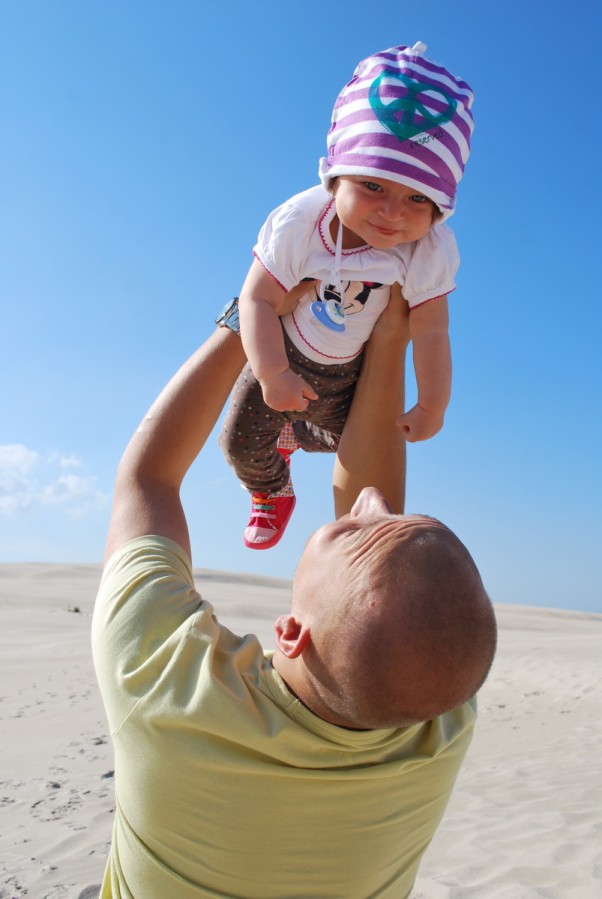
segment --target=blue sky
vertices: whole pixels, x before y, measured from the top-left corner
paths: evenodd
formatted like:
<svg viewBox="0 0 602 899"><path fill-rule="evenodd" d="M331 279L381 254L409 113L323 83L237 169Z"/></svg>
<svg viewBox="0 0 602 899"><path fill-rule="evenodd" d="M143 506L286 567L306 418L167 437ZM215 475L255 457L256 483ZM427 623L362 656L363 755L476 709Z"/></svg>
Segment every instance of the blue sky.
<svg viewBox="0 0 602 899"><path fill-rule="evenodd" d="M451 302L454 390L444 429L435 439L409 448L407 510L434 514L453 528L471 549L494 601L602 611L600 437L601 115L602 6L597 2L424 0L420 4L267 0L205 3L188 0L0 0L0 561L92 562L101 560L115 468L132 430L170 375L210 332L215 312L242 284L258 229L268 211L294 193L314 184L335 97L361 58L395 44L425 41L430 57L466 79L475 90L475 135L453 225L463 260ZM220 456L215 439L187 479L185 490L196 566L290 577L306 536L331 515L330 457L293 457L298 506L281 545L267 552L252 552L241 544L249 502Z"/></svg>

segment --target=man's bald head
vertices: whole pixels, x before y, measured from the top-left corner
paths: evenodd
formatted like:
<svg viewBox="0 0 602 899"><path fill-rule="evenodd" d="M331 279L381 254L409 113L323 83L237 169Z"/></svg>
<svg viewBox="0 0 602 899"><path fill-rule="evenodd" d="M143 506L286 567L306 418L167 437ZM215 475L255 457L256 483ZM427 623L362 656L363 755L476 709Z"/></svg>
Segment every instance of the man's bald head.
<svg viewBox="0 0 602 899"><path fill-rule="evenodd" d="M482 684L493 661L496 642L495 616L474 561L461 541L439 521L422 516L394 516L385 509L380 513L348 517L349 532L343 519L319 531L309 543L295 580L293 611L307 623L311 636L302 654L310 706L329 720L360 728L395 727L430 718L456 707L473 696Z"/></svg>

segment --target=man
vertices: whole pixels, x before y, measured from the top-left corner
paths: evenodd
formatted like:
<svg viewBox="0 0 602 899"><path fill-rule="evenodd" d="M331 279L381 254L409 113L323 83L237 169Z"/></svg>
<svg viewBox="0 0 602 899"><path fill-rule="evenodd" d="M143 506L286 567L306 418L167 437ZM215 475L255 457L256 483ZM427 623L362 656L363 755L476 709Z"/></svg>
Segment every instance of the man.
<svg viewBox="0 0 602 899"><path fill-rule="evenodd" d="M245 359L237 335L220 328L169 383L132 439L119 466L107 546L107 561L95 611L93 630L94 659L115 747L116 806L113 842L100 897L146 899L336 897L343 899L409 896L420 859L441 818L471 736L475 715L474 696L489 669L495 646L495 624L490 603L468 551L445 526L427 517L394 514L384 495L398 508L402 504L403 454L393 436L401 380L400 335L405 325L390 311L386 326L375 330L335 465L335 503L339 517L311 536L295 573L291 608L275 621L275 653L265 654L254 636L237 637L221 626L193 585L188 530L179 497L181 481L211 432Z"/></svg>

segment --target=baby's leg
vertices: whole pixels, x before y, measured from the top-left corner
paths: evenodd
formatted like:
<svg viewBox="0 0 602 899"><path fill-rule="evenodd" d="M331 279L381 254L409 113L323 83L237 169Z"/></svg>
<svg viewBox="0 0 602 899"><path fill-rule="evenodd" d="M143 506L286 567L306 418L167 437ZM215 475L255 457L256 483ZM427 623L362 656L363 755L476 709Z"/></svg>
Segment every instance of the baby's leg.
<svg viewBox="0 0 602 899"><path fill-rule="evenodd" d="M286 338L287 352L291 369L303 377L315 389L319 399L310 401L307 410L302 413L288 413L288 417L294 420L294 433L300 447L307 452L336 452L353 399L356 385L361 370L363 358L362 354L349 362L333 365L327 365L315 362L304 357Z"/></svg>
<svg viewBox="0 0 602 899"><path fill-rule="evenodd" d="M249 492L272 494L284 489L289 481L289 469L283 457L278 451L277 443L280 432L288 420L287 416L268 407L264 402L260 385L247 363L233 389L230 405L219 438L219 444L226 459L243 485Z"/></svg>
<svg viewBox="0 0 602 899"><path fill-rule="evenodd" d="M310 422L306 421L297 420L292 423L293 431L298 448L310 453L336 453L338 449L341 434L326 430Z"/></svg>

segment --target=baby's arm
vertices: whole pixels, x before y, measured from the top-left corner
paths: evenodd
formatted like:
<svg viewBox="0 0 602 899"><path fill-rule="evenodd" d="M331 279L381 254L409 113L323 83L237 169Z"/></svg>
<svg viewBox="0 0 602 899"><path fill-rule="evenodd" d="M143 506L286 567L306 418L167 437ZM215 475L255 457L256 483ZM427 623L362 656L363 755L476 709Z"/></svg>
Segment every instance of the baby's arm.
<svg viewBox="0 0 602 899"><path fill-rule="evenodd" d="M253 373L261 385L265 404L278 411L306 411L309 399L317 399L317 395L307 382L290 370L279 317L286 309L287 293L265 270L256 258L252 264L242 289L239 300L239 309L242 343Z"/></svg>
<svg viewBox="0 0 602 899"><path fill-rule="evenodd" d="M413 345L413 359L418 391L418 402L413 408L399 418L399 424L409 442L415 442L428 439L436 434L442 426L451 391L451 355L448 328L449 323L447 297L441 296L413 308L410 312L410 332Z"/></svg>

